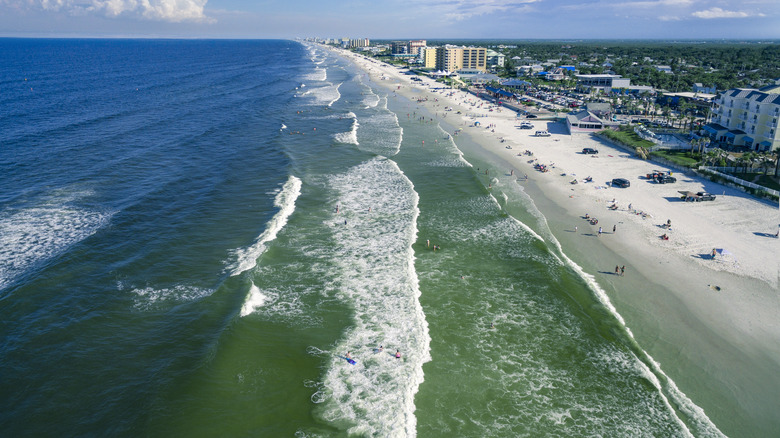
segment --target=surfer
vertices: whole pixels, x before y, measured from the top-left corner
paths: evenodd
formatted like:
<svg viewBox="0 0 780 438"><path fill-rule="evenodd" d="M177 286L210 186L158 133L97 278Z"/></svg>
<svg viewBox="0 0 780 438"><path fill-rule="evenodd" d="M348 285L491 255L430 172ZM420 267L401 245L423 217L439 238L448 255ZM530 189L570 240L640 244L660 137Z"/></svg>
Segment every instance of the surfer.
<svg viewBox="0 0 780 438"><path fill-rule="evenodd" d="M381 344L378 349L378 352L382 352L383 351L383 347Z"/></svg>
<svg viewBox="0 0 780 438"><path fill-rule="evenodd" d="M345 357L348 359L351 359L351 356L349 351L347 352Z"/></svg>
<svg viewBox="0 0 780 438"><path fill-rule="evenodd" d="M401 357L401 354L399 350L397 350L395 354L395 358L398 359L402 358Z"/></svg>

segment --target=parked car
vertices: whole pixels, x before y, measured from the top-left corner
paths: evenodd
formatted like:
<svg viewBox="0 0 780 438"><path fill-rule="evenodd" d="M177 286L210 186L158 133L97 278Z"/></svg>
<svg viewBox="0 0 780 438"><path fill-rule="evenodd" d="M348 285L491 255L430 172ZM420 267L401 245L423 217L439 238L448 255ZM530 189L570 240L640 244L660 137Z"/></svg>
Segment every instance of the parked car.
<svg viewBox="0 0 780 438"><path fill-rule="evenodd" d="M582 151L583 154L598 154L598 150L597 149L589 148L583 148Z"/></svg>
<svg viewBox="0 0 780 438"><path fill-rule="evenodd" d="M612 187L615 187L626 188L630 186L630 181L624 178L614 178L611 182Z"/></svg>
<svg viewBox="0 0 780 438"><path fill-rule="evenodd" d="M715 200L716 196L706 192L697 192L697 193L686 191L679 191L678 193L682 194L681 199L687 202L691 202L710 201Z"/></svg>
<svg viewBox="0 0 780 438"><path fill-rule="evenodd" d="M663 184L668 183L672 183L676 182L676 178L669 175L659 175L655 177L655 181L658 183Z"/></svg>
<svg viewBox="0 0 780 438"><path fill-rule="evenodd" d="M533 118L537 118L537 116L533 114L530 114L526 115L526 118L533 119Z"/></svg>
<svg viewBox="0 0 780 438"><path fill-rule="evenodd" d="M712 194L705 192L697 192L697 201L711 201L716 199L716 196Z"/></svg>
<svg viewBox="0 0 780 438"><path fill-rule="evenodd" d="M534 127L532 124L528 123L523 123L518 127L521 129L533 129Z"/></svg>
<svg viewBox="0 0 780 438"><path fill-rule="evenodd" d="M547 131L536 131L535 134L535 136L540 137L548 137L552 135Z"/></svg>

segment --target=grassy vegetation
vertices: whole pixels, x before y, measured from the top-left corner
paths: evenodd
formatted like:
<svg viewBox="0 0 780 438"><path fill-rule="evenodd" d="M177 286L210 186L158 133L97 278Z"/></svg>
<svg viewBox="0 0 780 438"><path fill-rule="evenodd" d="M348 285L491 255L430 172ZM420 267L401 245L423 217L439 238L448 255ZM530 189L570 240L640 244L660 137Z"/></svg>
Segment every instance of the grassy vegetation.
<svg viewBox="0 0 780 438"><path fill-rule="evenodd" d="M621 126L618 131L607 130L601 131L598 133L610 140L632 147L649 148L655 145L650 141L642 139L628 126Z"/></svg>
<svg viewBox="0 0 780 438"><path fill-rule="evenodd" d="M696 167L700 164L701 160L700 154L693 154L687 151L660 150L649 153L651 156L655 156L666 160L681 166L688 167Z"/></svg>
<svg viewBox="0 0 780 438"><path fill-rule="evenodd" d="M733 173L732 175L736 177L762 186L771 189L780 191L780 183L771 175L765 175L761 173Z"/></svg>

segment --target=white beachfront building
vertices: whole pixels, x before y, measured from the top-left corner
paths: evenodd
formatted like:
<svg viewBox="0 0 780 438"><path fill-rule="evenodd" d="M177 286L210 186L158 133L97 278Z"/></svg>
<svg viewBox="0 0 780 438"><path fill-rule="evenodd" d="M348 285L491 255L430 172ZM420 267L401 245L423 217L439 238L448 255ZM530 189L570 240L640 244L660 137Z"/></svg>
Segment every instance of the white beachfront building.
<svg viewBox="0 0 780 438"><path fill-rule="evenodd" d="M737 146L744 146L755 151L772 151L780 146L780 136L778 136L778 119L780 119L780 86L774 85L760 89L748 89L738 88L729 90L721 94L714 102L712 122L704 127L704 131L715 141L722 142Z"/></svg>
<svg viewBox="0 0 780 438"><path fill-rule="evenodd" d="M610 93L614 90L618 90L622 88L628 89L630 86L630 78L624 78L620 75L608 74L579 74L574 76L577 80L577 88L582 91L593 92L601 92Z"/></svg>

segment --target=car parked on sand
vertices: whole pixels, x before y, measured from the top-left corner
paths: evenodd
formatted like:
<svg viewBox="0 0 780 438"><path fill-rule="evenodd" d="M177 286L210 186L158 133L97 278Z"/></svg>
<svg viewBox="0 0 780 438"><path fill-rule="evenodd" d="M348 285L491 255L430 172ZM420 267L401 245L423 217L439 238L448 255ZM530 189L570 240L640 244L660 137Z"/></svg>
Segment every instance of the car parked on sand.
<svg viewBox="0 0 780 438"><path fill-rule="evenodd" d="M681 199L687 202L711 201L716 199L715 195L705 192L695 192L697 193L686 191L679 191L678 193L682 194Z"/></svg>
<svg viewBox="0 0 780 438"><path fill-rule="evenodd" d="M697 192L697 200L700 201L711 201L716 199L716 196L712 194L705 192Z"/></svg>
<svg viewBox="0 0 780 438"><path fill-rule="evenodd" d="M676 182L676 178L669 175L659 175L654 178L656 183L663 184Z"/></svg>
<svg viewBox="0 0 780 438"><path fill-rule="evenodd" d="M547 131L536 131L535 134L535 136L540 137L548 137L552 135Z"/></svg>
<svg viewBox="0 0 780 438"><path fill-rule="evenodd" d="M582 150L582 154L598 154L598 150L597 149L589 148L583 148Z"/></svg>
<svg viewBox="0 0 780 438"><path fill-rule="evenodd" d="M526 122L522 123L519 126L520 129L532 129L535 127L531 124Z"/></svg>
<svg viewBox="0 0 780 438"><path fill-rule="evenodd" d="M630 186L630 181L624 178L614 178L611 182L612 187L615 187L626 188Z"/></svg>
<svg viewBox="0 0 780 438"><path fill-rule="evenodd" d="M533 118L537 118L537 116L533 114L530 114L526 115L526 118L533 119Z"/></svg>

